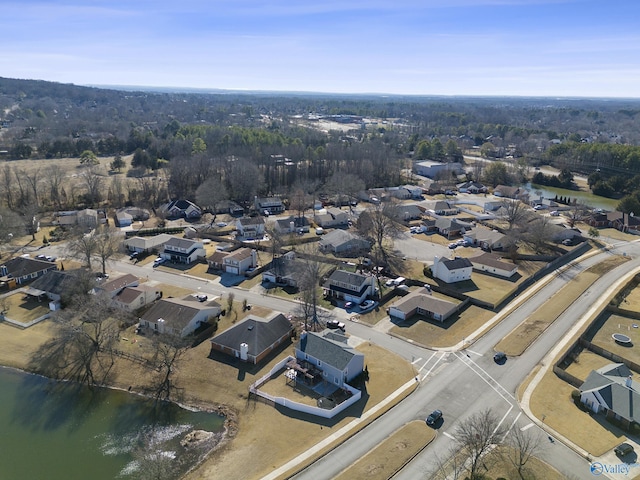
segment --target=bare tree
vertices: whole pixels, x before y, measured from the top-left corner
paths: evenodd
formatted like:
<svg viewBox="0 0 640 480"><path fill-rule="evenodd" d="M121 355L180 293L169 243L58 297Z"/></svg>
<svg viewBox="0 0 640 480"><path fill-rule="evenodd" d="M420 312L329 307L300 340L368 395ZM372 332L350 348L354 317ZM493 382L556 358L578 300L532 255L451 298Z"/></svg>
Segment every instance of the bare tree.
<svg viewBox="0 0 640 480"><path fill-rule="evenodd" d="M432 480L456 480L463 479L466 471L466 458L461 453L457 444L453 444L448 450L446 458L440 458L436 456L433 463L434 466L427 476Z"/></svg>
<svg viewBox="0 0 640 480"><path fill-rule="evenodd" d="M378 266L387 265L393 253L393 241L400 236L403 229L399 221L397 211L396 204L392 202L385 202L374 206L361 213L358 219L357 226L358 231L364 236L373 240L373 247L371 253L371 257Z"/></svg>
<svg viewBox="0 0 640 480"><path fill-rule="evenodd" d="M525 204L518 200L504 198L500 203L505 212L504 217L508 224L508 230L512 230L516 226L526 219L528 215L527 208Z"/></svg>
<svg viewBox="0 0 640 480"><path fill-rule="evenodd" d="M488 461L487 453L489 453L492 447L501 443L501 439L505 433L498 418L491 410L488 409L481 412L477 413L460 423L456 429L454 436L458 445L458 449L467 459L467 468L470 480L476 480L481 479L480 468L486 466L486 461Z"/></svg>
<svg viewBox="0 0 640 480"><path fill-rule="evenodd" d="M117 316L121 313L111 307L111 298L107 295L87 295L75 298L74 303L67 308L55 312L53 319L57 328L54 337L44 344L32 361L34 367L53 377L71 379L91 386L104 384L114 364L113 348L118 340L118 327Z"/></svg>
<svg viewBox="0 0 640 480"><path fill-rule="evenodd" d="M337 172L326 182L326 188L328 192L336 196L336 205L341 206L345 201L349 202L356 199L359 192L363 191L366 186L365 182L358 176L353 174L345 174L341 172Z"/></svg>
<svg viewBox="0 0 640 480"><path fill-rule="evenodd" d="M7 208L0 208L0 245L10 242L13 237L22 236L25 230L24 220L18 214Z"/></svg>
<svg viewBox="0 0 640 480"><path fill-rule="evenodd" d="M196 202L203 208L209 209L213 214L212 225L215 220L220 205L223 201L228 200L229 196L225 185L221 178L217 176L212 176L205 180L196 190Z"/></svg>
<svg viewBox="0 0 640 480"><path fill-rule="evenodd" d="M160 401L177 400L181 394L182 390L176 383L176 374L178 362L187 350L188 344L188 340L177 335L169 334L154 336L154 354L152 362L156 365L152 387L152 394L156 401Z"/></svg>
<svg viewBox="0 0 640 480"><path fill-rule="evenodd" d="M318 328L331 317L330 312L319 307L320 284L328 269L327 264L322 262L315 252L310 247L305 246L300 253L299 259L295 264L296 271L295 272L300 293L299 299L299 303L296 309L298 316L303 318L305 323L305 330L314 330Z"/></svg>
<svg viewBox="0 0 640 480"><path fill-rule="evenodd" d="M512 428L507 436L505 448L501 449L502 457L506 459L516 470L521 480L525 480L526 466L530 459L541 452L544 444L541 435L536 431L532 430L523 431L518 428Z"/></svg>
<svg viewBox="0 0 640 480"><path fill-rule="evenodd" d="M553 233L552 231L553 225L548 216L539 216L526 225L526 229L522 234L521 238L537 253L541 253L549 248L549 242L551 241Z"/></svg>
<svg viewBox="0 0 640 480"><path fill-rule="evenodd" d="M122 234L118 229L104 225L100 225L92 235L94 238L94 254L100 262L102 269L102 273L106 274L106 264L119 250L122 239Z"/></svg>
<svg viewBox="0 0 640 480"><path fill-rule="evenodd" d="M41 179L40 176L40 168L36 168L31 170L22 170L16 173L24 177L30 188L31 192L30 199L30 203L32 203L39 207L40 203L39 191L40 193L39 184Z"/></svg>
<svg viewBox="0 0 640 480"><path fill-rule="evenodd" d="M124 186L123 181L121 176L117 175L112 178L111 184L110 191L110 196L109 200L113 207L117 208L121 208L124 204L126 199Z"/></svg>
<svg viewBox="0 0 640 480"><path fill-rule="evenodd" d="M86 191L86 196L87 200L91 205L99 203L102 197L102 191L103 177L95 165L89 165L83 169L81 175Z"/></svg>
<svg viewBox="0 0 640 480"><path fill-rule="evenodd" d="M81 229L77 228L72 233L72 237L67 244L67 251L72 258L81 259L90 271L92 267L92 259L96 252L98 247L97 244L97 239L95 235L84 233Z"/></svg>
<svg viewBox="0 0 640 480"><path fill-rule="evenodd" d="M61 167L56 163L45 168L44 177L48 190L49 198L53 206L58 209L62 207L61 189L63 180L65 175Z"/></svg>
<svg viewBox="0 0 640 480"><path fill-rule="evenodd" d="M15 203L15 191L13 179L13 171L9 165L5 165L1 172L2 176L1 180L3 189L3 193L5 200L6 206L10 209L14 207Z"/></svg>
<svg viewBox="0 0 640 480"><path fill-rule="evenodd" d="M577 203L572 205L570 209L566 212L567 223L570 228L574 228L577 223L583 221L587 216L590 210L590 209L586 204L582 203Z"/></svg>

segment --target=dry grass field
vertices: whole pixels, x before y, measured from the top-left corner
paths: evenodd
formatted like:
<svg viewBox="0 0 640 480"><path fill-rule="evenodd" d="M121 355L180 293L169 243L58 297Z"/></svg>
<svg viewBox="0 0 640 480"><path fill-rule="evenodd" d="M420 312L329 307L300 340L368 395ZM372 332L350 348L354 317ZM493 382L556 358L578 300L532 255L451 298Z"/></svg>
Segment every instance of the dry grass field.
<svg viewBox="0 0 640 480"><path fill-rule="evenodd" d="M620 308L631 310L636 312L640 312L640 283L629 291L627 293L623 301L620 306Z"/></svg>
<svg viewBox="0 0 640 480"><path fill-rule="evenodd" d="M604 273L627 261L629 257L615 256L588 269L574 278L547 302L530 316L495 346L496 350L505 352L508 356L516 356L520 355L575 301Z"/></svg>
<svg viewBox="0 0 640 480"><path fill-rule="evenodd" d="M584 381L591 372L611 363L612 361L588 350L583 350L579 355L577 359L572 362L566 369L567 372Z"/></svg>
<svg viewBox="0 0 640 480"><path fill-rule="evenodd" d="M640 363L640 320L632 319L606 312L604 313L605 321L592 340L592 343L633 362ZM626 346L616 343L611 336L615 333L621 333L628 336L632 342L632 346Z"/></svg>
<svg viewBox="0 0 640 480"><path fill-rule="evenodd" d="M522 473L526 479L563 480L567 478L548 464L534 456L529 459L523 469ZM508 459L496 453L497 454L490 454L487 463L490 466L486 474L488 478L494 478L515 479L520 478L517 470ZM508 451L503 450L504 454L509 455Z"/></svg>
<svg viewBox="0 0 640 480"><path fill-rule="evenodd" d="M20 291L17 291L4 297L0 301L5 311L5 316L13 320L23 323L28 323L48 313L49 313L48 302L40 302L34 298Z"/></svg>
<svg viewBox="0 0 640 480"><path fill-rule="evenodd" d="M545 418L544 423L556 431L570 439L579 446L594 456L599 456L612 449L626 438L622 431L604 420L603 416L593 416L579 409L573 402L571 398L571 392L574 388L556 376L550 369L544 376L540 383L532 394L530 406L532 411L537 418ZM552 396L548 392L553 392Z"/></svg>
<svg viewBox="0 0 640 480"><path fill-rule="evenodd" d="M386 480L390 478L434 439L436 435L434 430L427 427L423 421L414 421L403 426L354 464L350 466L333 479L338 480L365 479L372 480Z"/></svg>
<svg viewBox="0 0 640 480"><path fill-rule="evenodd" d="M439 348L452 346L466 338L483 325L495 315L495 313L475 306L469 306L458 315L453 316L443 323L417 315L405 322L395 326L391 329L391 333L410 340L420 345Z"/></svg>

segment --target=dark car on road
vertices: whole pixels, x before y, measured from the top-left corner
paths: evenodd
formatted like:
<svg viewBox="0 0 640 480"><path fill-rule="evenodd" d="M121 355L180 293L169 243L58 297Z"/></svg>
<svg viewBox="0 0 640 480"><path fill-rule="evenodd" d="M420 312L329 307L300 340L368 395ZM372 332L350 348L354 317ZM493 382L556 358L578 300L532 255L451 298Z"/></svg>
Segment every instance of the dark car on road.
<svg viewBox="0 0 640 480"><path fill-rule="evenodd" d="M499 364L506 362L507 358L506 354L503 352L496 352L493 357L494 361Z"/></svg>
<svg viewBox="0 0 640 480"><path fill-rule="evenodd" d="M434 426L442 417L443 415L441 411L439 410L434 410L434 411L430 413L428 417L426 419L426 424L430 426Z"/></svg>

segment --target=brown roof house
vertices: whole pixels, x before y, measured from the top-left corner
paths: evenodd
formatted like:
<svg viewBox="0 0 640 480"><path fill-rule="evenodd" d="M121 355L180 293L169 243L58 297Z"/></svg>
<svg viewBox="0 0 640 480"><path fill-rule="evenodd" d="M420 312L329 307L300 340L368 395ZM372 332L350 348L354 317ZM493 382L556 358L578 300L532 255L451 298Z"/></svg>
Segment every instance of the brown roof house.
<svg viewBox="0 0 640 480"><path fill-rule="evenodd" d="M389 315L402 320L406 320L415 315L422 315L443 322L454 313L458 310L458 305L452 302L442 299L437 298L432 295L431 288L421 287L395 302L389 307Z"/></svg>
<svg viewBox="0 0 640 480"><path fill-rule="evenodd" d="M93 288L93 293L97 294L102 293L106 293L112 298L122 291L124 288L128 287L139 286L139 278L131 274L127 274L116 278L102 283Z"/></svg>
<svg viewBox="0 0 640 480"><path fill-rule="evenodd" d="M231 252L225 252L217 251L208 257L207 260L209 267L215 270L219 270L236 275L244 275L250 268L256 268L258 264L257 257L257 253L255 249L245 248L240 248Z"/></svg>
<svg viewBox="0 0 640 480"><path fill-rule="evenodd" d="M132 312L147 305L160 298L161 298L161 292L154 288L143 284L138 286L126 287L114 296L112 300L113 304L115 307L125 311Z"/></svg>
<svg viewBox="0 0 640 480"><path fill-rule="evenodd" d="M280 312L268 320L251 314L241 322L223 332L211 339L211 349L228 355L245 362L256 364L260 362L271 353L290 339L293 332L293 324Z"/></svg>
<svg viewBox="0 0 640 480"><path fill-rule="evenodd" d="M189 295L181 299L173 298L162 299L158 301L147 311L139 318L140 325L160 333L167 333L184 337L194 332L202 323L206 323L209 319L220 316L221 308L220 304L214 301L201 302L198 298Z"/></svg>

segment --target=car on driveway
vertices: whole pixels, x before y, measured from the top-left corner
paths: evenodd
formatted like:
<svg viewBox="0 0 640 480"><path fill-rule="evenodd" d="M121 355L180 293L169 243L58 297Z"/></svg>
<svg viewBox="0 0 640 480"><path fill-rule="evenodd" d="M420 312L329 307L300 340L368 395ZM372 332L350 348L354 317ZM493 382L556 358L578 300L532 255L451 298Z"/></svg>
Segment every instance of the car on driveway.
<svg viewBox="0 0 640 480"><path fill-rule="evenodd" d="M153 267L159 266L165 262L165 259L161 257L157 257L154 261L153 263Z"/></svg>
<svg viewBox="0 0 640 480"><path fill-rule="evenodd" d="M348 310L354 307L353 302L346 302L344 305L344 309L347 310Z"/></svg>
<svg viewBox="0 0 640 480"><path fill-rule="evenodd" d="M377 304L378 303L372 300L366 300L359 306L361 314L362 313L371 310L375 308Z"/></svg>
<svg viewBox="0 0 640 480"><path fill-rule="evenodd" d="M428 426L434 426L443 416L442 411L438 410L435 410L429 414L425 421Z"/></svg>
<svg viewBox="0 0 640 480"><path fill-rule="evenodd" d="M450 243L448 246L449 249L454 249L458 247L458 244L456 243Z"/></svg>

